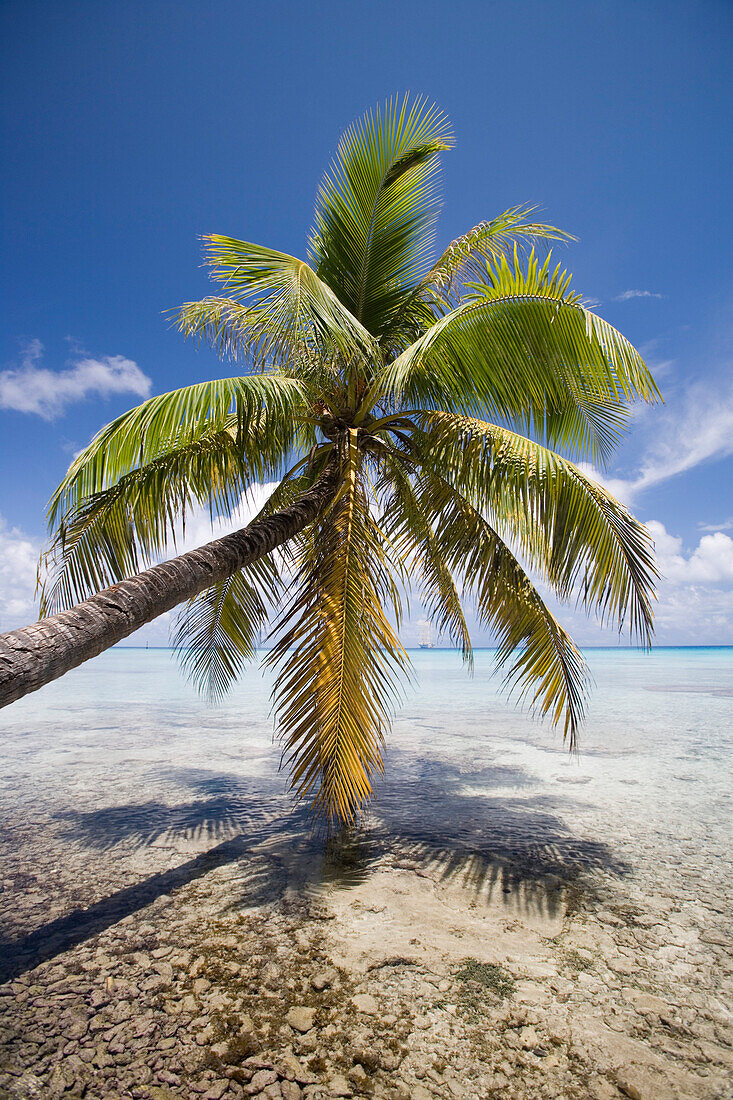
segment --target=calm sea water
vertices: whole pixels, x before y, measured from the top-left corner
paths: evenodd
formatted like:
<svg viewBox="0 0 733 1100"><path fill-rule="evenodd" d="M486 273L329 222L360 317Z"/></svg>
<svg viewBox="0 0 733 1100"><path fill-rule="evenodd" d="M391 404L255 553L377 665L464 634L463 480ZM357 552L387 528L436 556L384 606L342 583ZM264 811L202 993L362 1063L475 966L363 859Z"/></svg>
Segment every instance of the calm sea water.
<svg viewBox="0 0 733 1100"><path fill-rule="evenodd" d="M389 848L403 858L476 879L497 874L619 876L640 892L676 893L711 904L730 886L733 809L733 648L664 648L648 653L623 649L592 649L586 653L595 683L577 755L569 756L558 733L516 710L501 693L490 650L477 651L474 677L467 676L456 652L437 650L413 652L416 679L395 722L386 751L386 771L363 841L369 852ZM157 846L171 865L241 834L263 843L308 833L303 813L292 808L270 717L270 682L251 669L222 705L211 709L182 678L170 651L125 648L110 652L0 713L0 794L7 860L42 861L51 876L73 855L81 882L100 852L117 853L93 891L98 896L114 888L115 867L128 882L136 875L135 853ZM45 905L44 890L36 888L38 906Z"/></svg>

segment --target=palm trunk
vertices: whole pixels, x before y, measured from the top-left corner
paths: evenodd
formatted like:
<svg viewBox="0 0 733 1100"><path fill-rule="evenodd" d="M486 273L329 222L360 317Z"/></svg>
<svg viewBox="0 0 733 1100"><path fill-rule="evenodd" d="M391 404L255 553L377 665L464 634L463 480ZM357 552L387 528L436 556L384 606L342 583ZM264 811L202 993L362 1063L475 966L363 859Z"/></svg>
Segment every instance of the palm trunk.
<svg viewBox="0 0 733 1100"><path fill-rule="evenodd" d="M334 486L332 471L326 471L311 489L286 508L245 528L151 568L104 590L72 608L15 631L0 635L0 708L39 688L107 649L147 623L285 543L310 524L333 496Z"/></svg>

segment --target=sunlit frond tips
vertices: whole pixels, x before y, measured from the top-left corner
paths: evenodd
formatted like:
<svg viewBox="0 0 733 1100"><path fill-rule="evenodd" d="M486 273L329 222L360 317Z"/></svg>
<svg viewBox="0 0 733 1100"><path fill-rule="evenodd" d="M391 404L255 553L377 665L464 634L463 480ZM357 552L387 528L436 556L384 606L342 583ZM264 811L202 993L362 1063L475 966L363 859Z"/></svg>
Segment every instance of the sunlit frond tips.
<svg viewBox="0 0 733 1100"><path fill-rule="evenodd" d="M427 270L439 203L437 188L438 153L452 147L453 141L445 115L424 99L407 96L392 100L349 127L342 138L330 169L322 181L316 207L315 227L311 237L311 254L318 274L334 288L351 311L375 337L384 334L391 318L422 272Z"/></svg>
<svg viewBox="0 0 733 1100"><path fill-rule="evenodd" d="M274 519L317 485L327 485L315 514L252 564L212 584L211 574L181 611L174 639L185 671L208 698L220 698L254 658L258 633L268 627L274 646L265 659L275 673L274 712L292 789L329 828L356 821L374 796L390 722L411 663L398 634L407 597L417 595L428 618L471 664L470 610L494 643L509 691L576 744L588 688L585 661L544 597L579 607L646 646L652 638L656 570L649 532L584 470L581 460L604 463L624 433L633 401L659 401L656 384L636 347L585 303L566 268L547 249L574 239L521 205L480 221L435 255L440 156L454 145L447 117L424 97L393 97L349 126L320 185L306 259L220 233L205 237L205 254L217 293L183 304L174 321L185 336L241 364L228 376L155 397L106 426L73 462L48 509L54 567L43 593L43 614L69 605L166 554L190 509L227 516L257 481L278 482L257 520Z"/></svg>

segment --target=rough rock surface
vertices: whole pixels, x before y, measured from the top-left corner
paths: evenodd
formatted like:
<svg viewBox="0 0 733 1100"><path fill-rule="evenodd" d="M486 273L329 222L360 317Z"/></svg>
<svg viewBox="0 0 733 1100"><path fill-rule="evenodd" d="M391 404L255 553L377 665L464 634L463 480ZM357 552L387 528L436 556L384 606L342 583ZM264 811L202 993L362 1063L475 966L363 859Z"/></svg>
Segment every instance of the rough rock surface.
<svg viewBox="0 0 733 1100"><path fill-rule="evenodd" d="M0 988L0 1096L16 1098L201 1098L209 1100L354 1096L423 1100L430 1097L650 1099L727 1097L733 1081L731 1016L723 1001L730 988L730 964L726 959L729 914L678 892L651 894L640 884L595 872L592 883L535 882L515 895L483 893L385 853L358 882L333 880L285 888L271 901L253 889L251 857L231 861L161 895L148 904L55 952L53 923L46 925L46 960L31 966L40 943L30 935L9 958L12 975ZM19 927L30 919L51 870L38 852L34 878L6 883L7 918ZM88 884L103 885L104 852L94 872L64 880L80 920L99 903ZM271 864L261 867L260 885L278 870ZM57 924L60 948L69 929ZM149 848L152 865L161 849Z"/></svg>
<svg viewBox="0 0 733 1100"><path fill-rule="evenodd" d="M143 651L104 655L98 672L81 670L3 713L0 766L0 1098L52 1100L238 1100L250 1096L287 1100L338 1095L403 1100L632 1100L730 1100L733 1089L733 915L725 887L731 880L728 687L699 697L701 672L679 692L645 660L634 692L618 692L615 675L599 698L595 740L579 766L518 718L512 727L504 703L487 701L486 678L463 701L443 680L424 689L392 731L386 780L364 830L337 847L311 835L304 813L292 810L269 720L269 683L248 679L223 708L209 711L169 673L170 655ZM627 678L637 664L623 655L612 667Z"/></svg>

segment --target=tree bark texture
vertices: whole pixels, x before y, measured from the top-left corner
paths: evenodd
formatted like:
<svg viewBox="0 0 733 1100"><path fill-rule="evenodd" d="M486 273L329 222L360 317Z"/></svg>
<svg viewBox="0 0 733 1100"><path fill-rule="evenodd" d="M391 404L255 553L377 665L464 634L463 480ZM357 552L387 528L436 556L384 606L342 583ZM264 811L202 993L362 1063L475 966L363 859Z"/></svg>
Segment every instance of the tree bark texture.
<svg viewBox="0 0 733 1100"><path fill-rule="evenodd" d="M39 621L27 627L0 635L0 708L38 689L107 649L147 623L287 542L312 522L332 498L334 490L333 471L326 471L310 490L284 509L247 527L156 566L103 590L72 608Z"/></svg>

